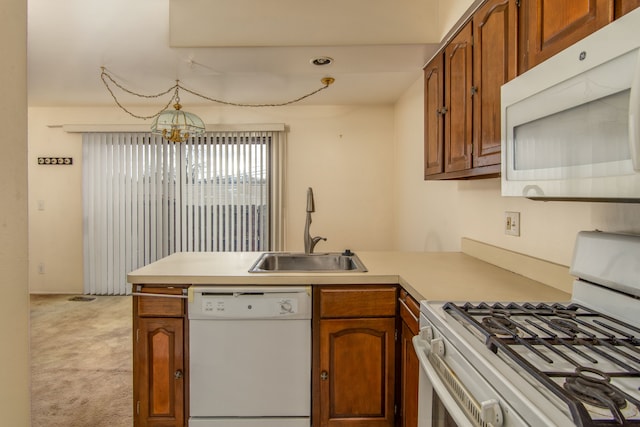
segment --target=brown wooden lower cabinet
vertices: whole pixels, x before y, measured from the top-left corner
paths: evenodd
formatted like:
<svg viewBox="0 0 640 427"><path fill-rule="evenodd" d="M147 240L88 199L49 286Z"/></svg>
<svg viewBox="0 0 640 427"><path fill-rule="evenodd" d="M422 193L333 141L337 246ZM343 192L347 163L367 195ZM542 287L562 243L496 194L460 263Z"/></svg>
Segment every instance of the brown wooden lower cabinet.
<svg viewBox="0 0 640 427"><path fill-rule="evenodd" d="M419 367L410 339L417 333L419 308L417 302L404 291L400 289L400 304L398 297L399 287L394 284L384 285L314 286L312 385L312 426L317 427L417 427L417 391ZM134 427L182 427L188 424L188 325L185 300L181 298L168 298L161 296L167 294L178 297L184 294L186 287L139 287L133 299Z"/></svg>
<svg viewBox="0 0 640 427"><path fill-rule="evenodd" d="M175 318L141 318L139 321L136 363L138 367L139 383L147 386L140 387L135 409L138 420L138 426L176 427L184 425L184 396L183 335L183 319Z"/></svg>
<svg viewBox="0 0 640 427"><path fill-rule="evenodd" d="M183 299L162 297L167 294L181 295L183 290L174 288L160 288L156 289L145 289L141 292L148 292L150 296L134 296L133 376L134 386L134 427L182 427L186 425L186 378L185 363L186 346L185 333L186 319Z"/></svg>
<svg viewBox="0 0 640 427"><path fill-rule="evenodd" d="M395 357L394 343L395 325L395 318L374 318L370 319L329 319L320 321L320 426L337 427L341 426L384 427L394 425L394 401L393 397Z"/></svg>
<svg viewBox="0 0 640 427"><path fill-rule="evenodd" d="M395 423L395 397L397 287L393 285L373 286L360 285L348 287L322 286L314 289L314 341L313 398L314 405L312 425L322 427L393 427Z"/></svg>
<svg viewBox="0 0 640 427"><path fill-rule="evenodd" d="M398 425L401 427L417 427L418 423L418 399L419 361L413 347L412 338L419 333L419 304L405 291L401 289L400 293L399 312L401 321L400 346L400 360L399 364L400 380L400 403L399 420Z"/></svg>

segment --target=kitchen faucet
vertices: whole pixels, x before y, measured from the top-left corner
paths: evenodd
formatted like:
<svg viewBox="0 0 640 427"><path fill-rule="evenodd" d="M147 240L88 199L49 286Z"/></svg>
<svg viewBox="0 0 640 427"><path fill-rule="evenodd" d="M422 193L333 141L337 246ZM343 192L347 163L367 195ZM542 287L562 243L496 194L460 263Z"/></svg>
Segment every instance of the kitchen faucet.
<svg viewBox="0 0 640 427"><path fill-rule="evenodd" d="M311 213L315 212L315 206L314 202L313 191L310 186L307 191L307 195L306 220L304 234L304 250L306 255L312 254L315 246L320 240L327 240L326 238L318 236L314 237L311 237L310 232L310 226L312 221L311 217Z"/></svg>

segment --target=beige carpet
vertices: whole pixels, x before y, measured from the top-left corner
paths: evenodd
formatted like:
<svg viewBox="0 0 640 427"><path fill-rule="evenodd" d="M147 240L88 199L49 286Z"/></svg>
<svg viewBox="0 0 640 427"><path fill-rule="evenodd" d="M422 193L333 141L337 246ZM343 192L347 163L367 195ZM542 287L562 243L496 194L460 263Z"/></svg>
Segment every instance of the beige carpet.
<svg viewBox="0 0 640 427"><path fill-rule="evenodd" d="M31 317L32 427L129 427L133 425L132 408L132 371L131 298L123 296L98 296L91 302L69 301L70 295L32 295L31 300Z"/></svg>

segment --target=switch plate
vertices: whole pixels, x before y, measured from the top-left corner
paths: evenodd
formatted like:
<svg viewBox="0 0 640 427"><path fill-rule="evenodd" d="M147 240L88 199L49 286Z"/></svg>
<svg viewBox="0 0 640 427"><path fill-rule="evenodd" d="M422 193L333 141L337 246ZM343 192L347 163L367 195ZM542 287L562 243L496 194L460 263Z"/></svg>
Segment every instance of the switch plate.
<svg viewBox="0 0 640 427"><path fill-rule="evenodd" d="M505 212L504 225L505 234L515 236L520 236L520 212L510 212Z"/></svg>

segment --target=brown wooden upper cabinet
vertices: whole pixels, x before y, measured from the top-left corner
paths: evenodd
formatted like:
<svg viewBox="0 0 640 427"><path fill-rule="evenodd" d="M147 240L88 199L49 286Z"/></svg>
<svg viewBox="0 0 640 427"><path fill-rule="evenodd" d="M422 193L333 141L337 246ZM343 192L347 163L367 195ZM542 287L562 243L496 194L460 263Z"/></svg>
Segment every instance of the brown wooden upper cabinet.
<svg viewBox="0 0 640 427"><path fill-rule="evenodd" d="M471 168L472 144L472 98L474 91L472 84L473 41L471 24L467 24L454 38L445 49L444 56L444 69L445 73L444 82L445 88L444 93L445 101L443 109L444 121L444 167L445 173L467 170Z"/></svg>
<svg viewBox="0 0 640 427"><path fill-rule="evenodd" d="M640 7L640 0L616 0L615 5L615 17L616 19L620 17L634 9Z"/></svg>
<svg viewBox="0 0 640 427"><path fill-rule="evenodd" d="M500 86L515 76L517 69L517 11L516 0L489 0L473 14L472 20L465 25L446 46L443 52L434 57L425 68L425 179L448 179L496 176L500 171Z"/></svg>
<svg viewBox="0 0 640 427"><path fill-rule="evenodd" d="M443 172L443 159L444 141L443 137L444 115L442 110L444 101L444 79L443 54L437 54L424 69L424 129L425 135L424 150L425 179L431 175L439 174Z"/></svg>
<svg viewBox="0 0 640 427"><path fill-rule="evenodd" d="M614 0L572 0L568 1L546 0L528 0L522 3L522 13L523 18L521 35L521 42L526 49L523 53L521 65L521 72L525 71L540 63L569 46L611 22L614 18Z"/></svg>
<svg viewBox="0 0 640 427"><path fill-rule="evenodd" d="M468 21L424 68L424 178L428 180L447 179L460 179L498 176L500 172L501 152L501 120L500 91L503 84L628 12L640 6L640 0L487 0L476 10Z"/></svg>
<svg viewBox="0 0 640 427"><path fill-rule="evenodd" d="M473 167L482 167L501 164L501 85L516 77L517 69L517 9L516 2L512 0L493 0L486 3L475 12L473 19L474 51L473 87L477 94L473 98L474 127L473 150Z"/></svg>

